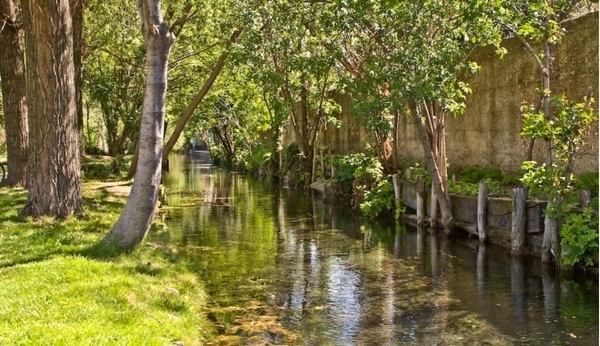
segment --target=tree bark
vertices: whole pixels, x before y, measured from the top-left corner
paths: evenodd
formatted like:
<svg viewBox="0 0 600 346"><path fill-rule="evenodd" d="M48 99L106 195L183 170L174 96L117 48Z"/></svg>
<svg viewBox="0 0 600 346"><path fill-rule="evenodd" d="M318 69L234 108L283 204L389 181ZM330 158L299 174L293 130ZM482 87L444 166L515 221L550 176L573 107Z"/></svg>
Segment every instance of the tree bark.
<svg viewBox="0 0 600 346"><path fill-rule="evenodd" d="M82 154L85 152L84 133L83 91L82 68L82 61L84 44L83 32L84 10L84 4L85 0L70 0L72 21L73 43L73 58L75 74L74 72L75 93L76 113L79 135L80 151Z"/></svg>
<svg viewBox="0 0 600 346"><path fill-rule="evenodd" d="M36 217L48 215L61 219L83 211L82 193L81 188L79 138L76 114L72 32L72 24L68 0L27 0L22 2L25 22L30 144L28 175L28 202L22 214Z"/></svg>
<svg viewBox="0 0 600 346"><path fill-rule="evenodd" d="M146 86L140 129L139 152L139 159L134 180L129 197L122 213L116 223L103 240L103 245L112 245L121 250L127 251L131 250L141 243L149 231L155 213L161 178L161 166L163 154L163 144L168 61L175 38L167 23L163 21L159 0L137 0L138 11L143 24L142 29L146 45L146 65L147 69Z"/></svg>
<svg viewBox="0 0 600 346"><path fill-rule="evenodd" d="M22 24L19 17L19 8L15 0L1 0L0 5L0 22L5 26L0 32L0 75L5 121L5 128L7 136L7 164L8 174L4 183L9 186L25 186L27 181L28 150L29 146L27 116L28 112L26 96L26 85L24 57L24 36Z"/></svg>

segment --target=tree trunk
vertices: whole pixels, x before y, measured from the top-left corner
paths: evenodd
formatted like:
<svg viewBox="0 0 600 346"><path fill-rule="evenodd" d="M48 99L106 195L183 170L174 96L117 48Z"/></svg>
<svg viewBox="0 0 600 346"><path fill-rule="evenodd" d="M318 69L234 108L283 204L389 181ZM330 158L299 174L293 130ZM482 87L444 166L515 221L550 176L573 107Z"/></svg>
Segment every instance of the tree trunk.
<svg viewBox="0 0 600 346"><path fill-rule="evenodd" d="M400 111L395 110L393 114L394 115L393 122L393 135L392 158L392 164L393 174L397 174L400 168L399 161L399 155L398 151L399 147L399 123Z"/></svg>
<svg viewBox="0 0 600 346"><path fill-rule="evenodd" d="M80 151L83 155L85 151L84 130L83 96L82 65L82 60L84 44L83 33L84 7L85 0L70 0L72 21L73 39L73 58L75 74L74 73L75 93L76 113L79 135Z"/></svg>
<svg viewBox="0 0 600 346"><path fill-rule="evenodd" d="M4 29L0 31L0 75L5 121L5 128L7 136L7 163L8 173L5 183L9 186L25 186L27 181L27 171L29 143L27 118L26 81L25 74L23 28L18 19L19 9L15 0L2 0L0 4L0 23L4 22Z"/></svg>
<svg viewBox="0 0 600 346"><path fill-rule="evenodd" d="M544 219L544 229L541 259L543 263L550 263L554 260L557 266L561 266L560 260L561 254L560 243L558 235L558 220L547 215L546 215ZM549 200L546 209L553 208L553 206L557 205L558 201L554 200Z"/></svg>
<svg viewBox="0 0 600 346"><path fill-rule="evenodd" d="M23 4L26 34L26 47L30 141L30 148L28 172L28 202L22 214L37 217L43 215L55 216L60 219L83 211L82 193L81 188L79 138L76 114L72 32L70 10L68 0L25 0Z"/></svg>
<svg viewBox="0 0 600 346"><path fill-rule="evenodd" d="M146 44L146 65L147 69L146 86L140 129L139 152L139 159L136 172L130 194L124 209L116 223L103 240L104 245L113 245L122 250L128 251L140 244L148 233L154 217L161 179L161 165L162 161L165 111L165 105L167 82L168 60L175 38L167 23L163 21L159 0L137 0L138 11L143 24L142 29Z"/></svg>
<svg viewBox="0 0 600 346"><path fill-rule="evenodd" d="M198 105L199 105L210 89L223 68L226 60L229 55L228 49L226 49L218 59L211 73L198 93L186 109L178 121L172 133L164 147L163 152L163 160L165 160L168 156L177 142L185 126L193 114ZM135 176L138 159L138 155L134 154L129 172L129 176ZM241 30L236 30L229 39L229 43L227 48L233 43L235 43L241 34Z"/></svg>
<svg viewBox="0 0 600 346"><path fill-rule="evenodd" d="M444 181L441 176L439 167L435 157L434 150L431 145L431 141L422 121L418 105L414 102L411 107L411 113L415 125L418 131L420 141L425 153L427 166L432 182L432 187L438 200L439 205L442 218L441 222L445 229L449 231L453 230L456 224L456 222L453 216L449 196L444 188Z"/></svg>

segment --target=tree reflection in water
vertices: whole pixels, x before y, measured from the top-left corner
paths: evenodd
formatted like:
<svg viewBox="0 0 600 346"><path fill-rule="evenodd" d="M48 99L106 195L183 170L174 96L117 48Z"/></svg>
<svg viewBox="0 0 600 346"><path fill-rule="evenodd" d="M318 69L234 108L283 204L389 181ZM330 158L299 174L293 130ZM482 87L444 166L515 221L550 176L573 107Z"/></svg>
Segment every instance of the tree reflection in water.
<svg viewBox="0 0 600 346"><path fill-rule="evenodd" d="M598 282L590 279L560 279L552 270L526 258L512 257L503 250L491 245L482 245L475 239L448 237L426 229L370 224L352 217L346 210L306 191L289 189L207 166L190 158L176 156L171 158L171 170L164 178L169 194L167 225L175 246L187 255L186 261L206 284L212 300L209 316L215 323L215 345L250 345L277 344L310 345L412 345L515 344L534 345L561 344L598 345Z"/></svg>

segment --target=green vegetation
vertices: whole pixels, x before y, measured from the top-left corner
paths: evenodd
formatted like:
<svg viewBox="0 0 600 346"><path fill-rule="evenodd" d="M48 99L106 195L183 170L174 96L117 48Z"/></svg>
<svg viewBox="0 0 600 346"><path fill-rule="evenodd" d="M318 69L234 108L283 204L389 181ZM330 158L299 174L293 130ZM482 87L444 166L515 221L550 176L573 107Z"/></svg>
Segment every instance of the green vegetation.
<svg viewBox="0 0 600 346"><path fill-rule="evenodd" d="M96 156L86 156L82 157L82 164L83 178L88 181L93 180L111 181L124 179L127 173L129 166L131 163L131 156L118 155L114 157L110 156Z"/></svg>
<svg viewBox="0 0 600 346"><path fill-rule="evenodd" d="M564 248L562 259L563 263L570 266L581 264L588 266L594 265L594 256L598 249L598 215L591 207L587 207L580 213L568 213L565 218L565 222L561 228L561 244Z"/></svg>
<svg viewBox="0 0 600 346"><path fill-rule="evenodd" d="M96 245L116 220L124 205L124 197L107 192L116 185L100 185L96 182L85 184L84 189L87 216L82 220L71 218L61 222L50 219L33 220L20 217L18 213L26 203L26 191L22 189L4 189L0 195L0 305L0 345L75 345L80 344L111 345L165 345L180 341L187 345L201 345L210 335L211 327L200 314L206 300L203 286L185 265L185 260L168 246L169 231L157 227L151 231L147 241L138 249L128 255L112 255L98 251Z"/></svg>
<svg viewBox="0 0 600 346"><path fill-rule="evenodd" d="M592 197L598 197L598 193L600 188L599 185L599 172L587 172L582 174L581 174L576 178L574 183L576 188L582 190L590 190Z"/></svg>
<svg viewBox="0 0 600 346"><path fill-rule="evenodd" d="M597 216L589 210L577 215L568 202L577 198L573 173L573 166L576 153L589 132L593 123L597 122L597 116L592 107L594 100L588 96L580 103L569 101L563 96L552 98L556 109L552 119L548 119L543 112L536 112L532 107L525 105L522 110L524 119L522 136L537 139L544 139L550 141L553 145L553 161L541 164L534 161L525 161L522 167L525 173L521 181L534 193L542 193L547 196L550 202L546 210L546 216L554 220L564 220L560 244L566 246L561 256L557 256L561 265L573 265L579 263L592 264L591 253L597 248L598 228ZM582 175L579 185L591 187L597 186L597 181L587 175Z"/></svg>
<svg viewBox="0 0 600 346"><path fill-rule="evenodd" d="M341 193L348 196L352 195L353 184L357 170L361 167L365 167L372 159L365 153L352 153L354 154L340 155L336 155L331 157L330 161L335 169L335 176L333 177L333 181L338 187Z"/></svg>
<svg viewBox="0 0 600 346"><path fill-rule="evenodd" d="M449 192L462 195L477 195L479 190L479 184L483 182L487 184L488 188L488 194L494 196L510 196L512 187L516 185L522 185L517 180L520 175L512 174L503 174L501 170L493 167L468 166L455 168L450 171L451 175L455 177L455 181L449 182Z"/></svg>

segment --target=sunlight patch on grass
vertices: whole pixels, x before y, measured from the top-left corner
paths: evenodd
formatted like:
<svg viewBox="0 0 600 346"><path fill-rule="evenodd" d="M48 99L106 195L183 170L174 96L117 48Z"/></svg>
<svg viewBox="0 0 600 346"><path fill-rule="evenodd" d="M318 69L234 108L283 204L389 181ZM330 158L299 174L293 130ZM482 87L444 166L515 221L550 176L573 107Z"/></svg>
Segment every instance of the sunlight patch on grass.
<svg viewBox="0 0 600 346"><path fill-rule="evenodd" d="M127 263L101 262L80 257L57 257L50 260L0 269L0 345L29 345L33 344L58 345L92 344L97 345L169 345L176 341L183 341L185 345L200 345L208 336L208 332L198 325L199 307L203 306L206 299L198 282L190 274L176 277L154 276L137 273Z"/></svg>
<svg viewBox="0 0 600 346"><path fill-rule="evenodd" d="M17 189L3 188L0 194L0 345L172 345L178 340L186 345L203 345L214 329L203 315L206 299L203 285L191 271L184 254L174 250L175 245L165 231L154 225L147 240L136 250L128 254L114 254L99 250L98 245L122 212L126 196L112 194L97 183L87 183L83 185L85 215L73 216L61 221L45 217L36 220L20 216L20 212L27 202L27 191L21 188Z"/></svg>

